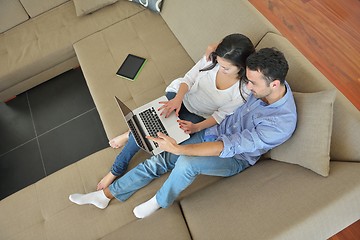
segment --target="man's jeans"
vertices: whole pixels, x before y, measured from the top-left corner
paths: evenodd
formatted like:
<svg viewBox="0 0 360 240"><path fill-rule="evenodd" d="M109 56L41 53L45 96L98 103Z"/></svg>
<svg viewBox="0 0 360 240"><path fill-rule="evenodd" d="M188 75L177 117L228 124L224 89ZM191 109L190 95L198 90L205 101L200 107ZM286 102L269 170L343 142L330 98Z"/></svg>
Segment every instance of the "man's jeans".
<svg viewBox="0 0 360 240"><path fill-rule="evenodd" d="M115 160L111 168L111 173L115 176L121 176L126 170L128 166L128 165L132 158L140 149L136 143L134 138L131 132L129 134L129 139L122 150L118 155ZM196 123L203 121L204 119L203 117L199 116L188 111L184 105L182 105L179 114L180 119L186 120L191 122ZM168 92L166 95L169 100L174 98L176 94L177 93Z"/></svg>
<svg viewBox="0 0 360 240"><path fill-rule="evenodd" d="M163 208L170 206L183 190L187 188L195 179L199 174L206 175L228 177L238 173L250 166L248 162L232 158L208 157L180 156L165 152L161 153L161 154L154 156L140 164L110 185L109 189L112 195L117 199L121 201L125 201L135 192L148 184L154 179L158 178L162 175L171 170L172 171L168 178L158 192L157 191L156 197L158 204ZM204 131L202 131L191 135L193 136L182 144L188 144L204 142Z"/></svg>

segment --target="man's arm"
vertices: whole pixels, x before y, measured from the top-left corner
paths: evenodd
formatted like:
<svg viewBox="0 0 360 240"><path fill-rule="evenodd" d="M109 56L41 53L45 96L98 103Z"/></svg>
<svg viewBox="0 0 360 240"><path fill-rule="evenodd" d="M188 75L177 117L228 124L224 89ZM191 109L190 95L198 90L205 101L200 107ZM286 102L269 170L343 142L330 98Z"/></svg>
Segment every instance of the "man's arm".
<svg viewBox="0 0 360 240"><path fill-rule="evenodd" d="M197 156L219 156L222 151L224 146L222 141L200 143L196 144L178 145L174 139L161 133L158 133L158 138L154 138L149 136L147 138L158 143L160 148L164 150L165 151L178 155Z"/></svg>
<svg viewBox="0 0 360 240"><path fill-rule="evenodd" d="M208 46L206 49L205 53L206 59L207 61L211 61L212 59L210 57L211 53L215 51L219 44L220 43L213 43L209 45Z"/></svg>

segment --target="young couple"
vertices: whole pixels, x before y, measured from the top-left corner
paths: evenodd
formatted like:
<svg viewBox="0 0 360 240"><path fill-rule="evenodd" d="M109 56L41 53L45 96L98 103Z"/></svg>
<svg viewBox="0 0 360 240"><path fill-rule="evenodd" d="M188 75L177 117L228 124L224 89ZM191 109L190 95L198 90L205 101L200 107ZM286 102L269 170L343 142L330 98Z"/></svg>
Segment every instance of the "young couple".
<svg viewBox="0 0 360 240"><path fill-rule="evenodd" d="M148 201L136 207L133 212L137 218L147 217L160 208L165 208L171 205L183 190L189 186L199 174L227 177L234 175L255 164L262 154L286 141L292 134L296 126L297 117L295 105L291 90L285 79L288 69L288 64L283 54L278 50L271 48L265 48L255 52L253 44L248 38L240 34L231 34L223 39L216 47L210 45L208 49L214 50L210 55L211 63L204 56L183 78L174 80L167 89L169 101L165 102L159 110L167 116L174 111L180 118L179 124L184 131L191 134L191 138L178 145L172 138L160 133L157 138L148 137L151 140L157 142L164 152L144 161L121 177L116 178L124 173L131 158L139 149L135 142L131 133L126 133L110 141L111 147L119 147L125 145L122 151L116 159L110 171L99 183L97 187L98 191L86 194L73 194L69 196L70 201L80 205L85 204L92 204L102 209L107 207L111 199L115 198L121 201L125 201L135 192L170 170L170 175L158 192Z"/></svg>

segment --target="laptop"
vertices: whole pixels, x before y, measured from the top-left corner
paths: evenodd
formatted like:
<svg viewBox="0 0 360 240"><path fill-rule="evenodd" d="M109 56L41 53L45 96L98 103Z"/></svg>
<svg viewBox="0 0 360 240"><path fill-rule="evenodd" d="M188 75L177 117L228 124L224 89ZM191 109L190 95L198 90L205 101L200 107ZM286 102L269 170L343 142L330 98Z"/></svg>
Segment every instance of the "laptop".
<svg viewBox="0 0 360 240"><path fill-rule="evenodd" d="M153 141L147 139L146 136L150 136L157 137L157 133L161 132L175 139L177 143L181 143L190 137L190 135L185 133L179 126L177 120L179 119L173 112L169 117L165 118L165 116L160 116L160 111L156 111L163 105L158 102L164 101L168 101L167 97L163 96L148 103L132 111L118 98L115 95L115 99L124 117L127 124L133 135L138 146L142 149L151 154L155 155L164 151L159 148L157 143Z"/></svg>

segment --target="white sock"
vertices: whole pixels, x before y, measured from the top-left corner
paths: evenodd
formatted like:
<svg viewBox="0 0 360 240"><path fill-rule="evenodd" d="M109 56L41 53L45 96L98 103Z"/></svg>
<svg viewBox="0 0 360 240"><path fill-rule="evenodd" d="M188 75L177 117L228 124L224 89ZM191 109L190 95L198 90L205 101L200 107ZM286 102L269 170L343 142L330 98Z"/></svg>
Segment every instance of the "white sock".
<svg viewBox="0 0 360 240"><path fill-rule="evenodd" d="M103 209L107 207L110 201L111 200L107 198L104 193L103 190L98 190L100 191L93 192L86 194L73 194L69 196L69 199L70 201L79 205L90 204L92 204L101 209Z"/></svg>
<svg viewBox="0 0 360 240"><path fill-rule="evenodd" d="M136 217L139 218L144 218L150 215L160 208L159 203L158 205L156 198L156 194L155 196L146 202L143 203L134 208L133 212Z"/></svg>

